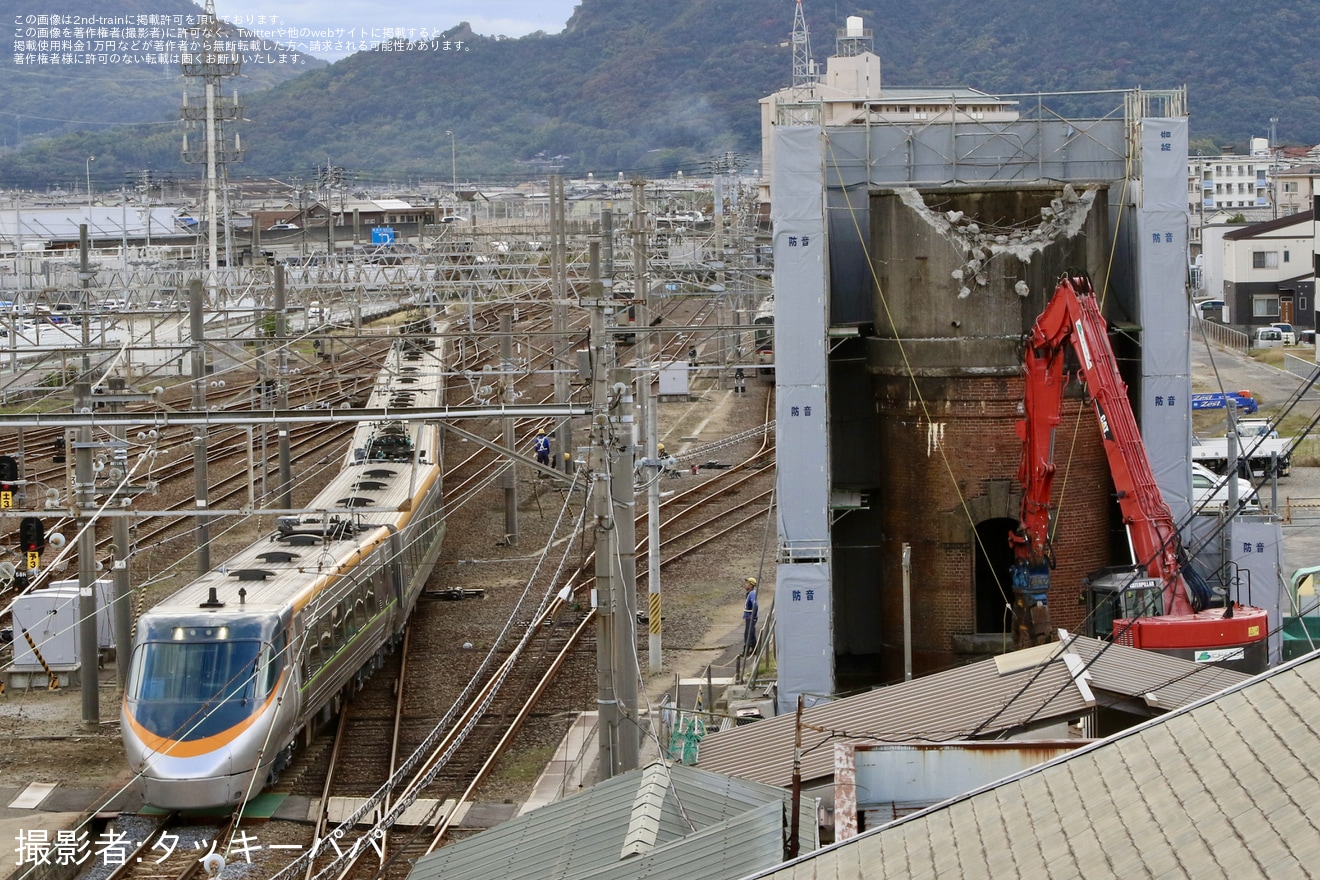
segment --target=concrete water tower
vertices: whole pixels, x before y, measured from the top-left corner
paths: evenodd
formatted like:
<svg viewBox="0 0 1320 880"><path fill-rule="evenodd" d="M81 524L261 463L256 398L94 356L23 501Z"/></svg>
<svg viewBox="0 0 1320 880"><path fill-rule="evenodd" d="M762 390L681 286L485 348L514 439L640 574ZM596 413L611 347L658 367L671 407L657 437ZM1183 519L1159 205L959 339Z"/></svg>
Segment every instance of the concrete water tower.
<svg viewBox="0 0 1320 880"><path fill-rule="evenodd" d="M856 655L878 655L885 672L902 668L901 546L910 544L916 670L931 671L984 652L1001 652L1012 633L1009 531L1016 525L1021 504L1017 476L1021 446L1014 428L1023 411L1022 344L1065 268L1105 266L1107 233L1107 190L1099 187L990 185L872 190L870 202L874 337L868 341L868 368L873 381L878 484L886 487L886 503L875 508L876 556L881 571L869 616L879 627L849 632L849 646ZM1049 605L1054 626L1076 627L1082 615L1077 600L1082 577L1109 562L1112 485L1094 417L1078 387L1066 403L1056 451L1059 567L1053 574Z"/></svg>

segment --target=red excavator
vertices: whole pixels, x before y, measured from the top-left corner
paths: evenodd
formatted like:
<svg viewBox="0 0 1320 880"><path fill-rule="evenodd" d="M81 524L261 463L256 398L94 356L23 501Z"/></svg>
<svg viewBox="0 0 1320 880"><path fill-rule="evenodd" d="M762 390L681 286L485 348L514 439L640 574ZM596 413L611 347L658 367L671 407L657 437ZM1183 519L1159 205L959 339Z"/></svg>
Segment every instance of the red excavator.
<svg viewBox="0 0 1320 880"><path fill-rule="evenodd" d="M1063 275L1048 306L1035 322L1025 354L1025 417L1016 424L1024 448L1018 478L1023 488L1020 528L1009 536L1016 553L1012 573L1018 645L1037 644L1050 638L1047 598L1053 555L1050 539L1050 496L1054 473L1053 450L1068 373L1065 367L1065 344L1075 352L1079 376L1093 401L1120 507L1137 565L1123 569L1111 569L1087 579L1083 586L1089 631L1119 643L1254 672L1267 667L1267 611L1222 599L1216 608L1214 592L1189 564L1170 510L1161 496L1108 337L1107 328L1089 279L1078 271Z"/></svg>

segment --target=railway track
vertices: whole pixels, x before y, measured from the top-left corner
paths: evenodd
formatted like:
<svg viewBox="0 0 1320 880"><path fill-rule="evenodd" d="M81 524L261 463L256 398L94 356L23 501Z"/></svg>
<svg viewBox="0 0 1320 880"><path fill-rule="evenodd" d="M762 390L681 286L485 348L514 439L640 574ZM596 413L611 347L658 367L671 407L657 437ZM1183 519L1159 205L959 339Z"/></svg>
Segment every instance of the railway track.
<svg viewBox="0 0 1320 880"><path fill-rule="evenodd" d="M361 861L347 869L338 864L330 876L363 877L402 877L399 868L443 842L452 831L455 812L443 805L471 801L529 720L549 718L550 713L539 710L537 704L567 668L586 674L594 665L589 649L595 646L592 612L573 603L557 602L541 616L520 623L522 633L531 635L513 668L504 665L511 651L496 651L496 671L455 718L447 735L432 746L431 757L420 765L414 776L427 774L435 765L432 759L445 761L417 793L435 806L424 827L394 829L383 861L373 852L363 852ZM680 509L667 522L689 521L685 529L666 538L664 564L686 556L752 521L764 521L770 498L771 471L754 467L774 448L763 441L745 461L668 503ZM454 747L454 731L468 727L463 744ZM412 783L395 796L395 802L410 796ZM426 610L420 608L414 626L424 626ZM592 567L590 556L578 562L578 571ZM493 692L491 682L501 681L499 692ZM721 508L711 513L712 504Z"/></svg>
<svg viewBox="0 0 1320 880"><path fill-rule="evenodd" d="M593 615L578 602L559 603L535 617L517 609L510 637L521 635L526 639L514 665L512 647L504 646L492 652L492 668L483 685L460 707L446 702L477 664L477 651L462 644L437 645L433 639L418 640L426 652L418 671L405 674L402 667L414 665L406 650L395 655L401 665L396 685L392 666L378 670L344 715L342 739L323 737L302 752L307 761L336 768L321 775L297 763L285 774L291 788L302 791L319 786L323 805L333 796L362 796L373 792L398 759L386 756L408 753L436 721L438 706L454 707L448 733L432 744L428 758L414 769L414 788L400 787L388 802L395 805L415 795L436 802L436 813L424 823L426 833L401 827L387 836L393 840L383 861L372 853L347 876L404 876L409 859L440 843L452 830L453 812L440 813L447 801L473 800L515 742L520 729L559 724L569 702L584 706L581 682L593 680L594 662L586 651L594 645ZM765 516L770 500L770 470L756 467L774 453L768 438L744 461L662 502L663 566L672 563ZM446 488L473 495L490 489L500 466L490 453L478 450L451 467ZM423 602L414 616L414 627L426 626L434 617L452 624L454 603ZM580 572L591 569L590 554L584 550L573 567ZM579 679L566 696L554 694L566 677ZM472 346L473 358L462 369L480 368L479 347ZM564 573L562 582L585 585L585 578ZM485 619L473 624L474 631L483 632L494 625ZM549 363L549 352L534 351L536 364ZM484 314L475 324L489 328L495 326ZM673 339L674 351L681 352L682 340ZM455 732L465 730L461 746ZM645 538L637 548L644 553Z"/></svg>

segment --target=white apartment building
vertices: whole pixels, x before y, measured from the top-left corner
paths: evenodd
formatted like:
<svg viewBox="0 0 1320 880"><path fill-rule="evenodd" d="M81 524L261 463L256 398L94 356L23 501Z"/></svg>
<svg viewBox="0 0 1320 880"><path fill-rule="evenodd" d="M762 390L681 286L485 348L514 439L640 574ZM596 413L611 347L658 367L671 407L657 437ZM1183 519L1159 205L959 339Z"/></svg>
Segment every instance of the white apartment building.
<svg viewBox="0 0 1320 880"><path fill-rule="evenodd" d="M776 125L864 126L925 125L959 123L1002 123L1019 119L1017 102L965 87L882 87L880 58L870 50L871 34L860 17L849 16L846 28L838 31L835 54L826 59L824 74L816 74L810 82L782 89L761 99L762 169L773 167L773 132Z"/></svg>
<svg viewBox="0 0 1320 880"><path fill-rule="evenodd" d="M1274 175L1274 194L1279 216L1289 216L1312 209L1314 195L1316 191L1315 180L1320 173L1320 164L1308 162L1304 164L1276 171Z"/></svg>
<svg viewBox="0 0 1320 880"><path fill-rule="evenodd" d="M1257 143L1264 144L1264 138L1253 139L1253 151L1251 155L1194 156L1188 158L1188 211L1194 216L1226 209L1257 209L1270 207L1270 176L1273 159L1267 148L1256 149Z"/></svg>

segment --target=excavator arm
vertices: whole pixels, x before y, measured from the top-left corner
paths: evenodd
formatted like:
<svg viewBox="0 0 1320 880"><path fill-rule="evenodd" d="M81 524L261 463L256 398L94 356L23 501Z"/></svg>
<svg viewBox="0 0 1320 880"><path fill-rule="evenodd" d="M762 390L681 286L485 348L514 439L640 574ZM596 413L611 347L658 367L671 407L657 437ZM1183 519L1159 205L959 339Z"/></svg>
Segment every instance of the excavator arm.
<svg viewBox="0 0 1320 880"><path fill-rule="evenodd" d="M1024 446L1018 477L1023 489L1020 532L1011 537L1015 548L1014 591L1026 587L1028 605L1040 597L1042 575L1053 565L1050 543L1050 500L1055 469L1054 450L1064 391L1070 377L1064 361L1068 347L1075 353L1080 376L1093 402L1122 514L1138 563L1162 582L1165 614L1182 615L1195 612L1182 573L1182 545L1171 513L1158 488L1109 340L1107 323L1101 313L1089 279L1078 272L1062 277L1047 307L1035 323L1026 349L1024 418L1017 423L1017 433Z"/></svg>
<svg viewBox="0 0 1320 880"><path fill-rule="evenodd" d="M1074 271L1060 279L1052 299L1034 325L1024 359L1026 384L1023 419L1015 426L1024 448L1018 476L1023 488L1020 527L1009 538L1016 554L1012 572L1019 645L1024 646L1049 638L1047 595L1053 559L1050 543L1051 489L1055 472L1054 447L1068 374L1065 358L1068 347L1075 353L1079 374L1093 402L1122 515L1137 562L1148 575L1147 585L1138 584L1129 573L1117 578L1108 574L1089 582L1086 596L1092 623L1118 642L1202 661L1219 663L1248 672L1260 672L1268 662L1268 611L1228 601L1223 608L1210 608L1213 593L1187 562L1172 515L1160 493L1108 337L1107 328L1088 278ZM1163 600L1154 608L1156 593Z"/></svg>

